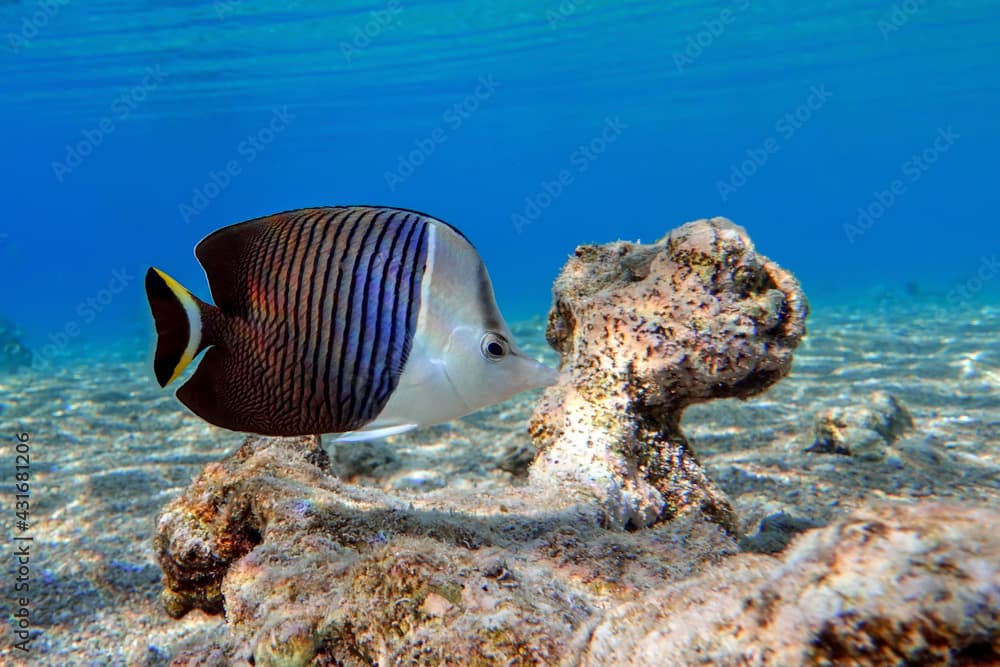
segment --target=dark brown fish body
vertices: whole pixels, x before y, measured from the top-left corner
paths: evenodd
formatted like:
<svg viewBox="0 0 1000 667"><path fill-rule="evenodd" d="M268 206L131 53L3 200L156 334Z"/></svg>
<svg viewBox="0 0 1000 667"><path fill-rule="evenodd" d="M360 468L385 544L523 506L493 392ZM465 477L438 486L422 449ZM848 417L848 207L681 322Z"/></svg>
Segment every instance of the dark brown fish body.
<svg viewBox="0 0 1000 667"><path fill-rule="evenodd" d="M216 307L198 300L163 273L151 268L147 276L147 289L159 332L156 369L161 386L173 379L201 348L209 347L192 378L178 390L178 399L209 422L229 429L275 435L352 432L372 424L382 415L381 427L406 427L426 423L422 416L437 409L419 395L421 387L433 392L438 384L455 388L454 371L440 380L435 368L445 367L455 330L467 329L461 322L453 326L447 313L454 311L459 319L482 319L503 338L510 335L496 308L485 270L469 242L452 227L414 211L371 207L336 207L291 211L223 228L202 240L195 252L207 273ZM420 355L434 358L416 360L405 379L410 397L399 397L383 415L399 385L417 337ZM422 301L433 292L430 277L436 263L436 282L444 292L443 308L430 308ZM441 411L442 418L473 406L461 396L453 409ZM465 308L468 299L489 301ZM449 278L449 272L468 275Z"/></svg>

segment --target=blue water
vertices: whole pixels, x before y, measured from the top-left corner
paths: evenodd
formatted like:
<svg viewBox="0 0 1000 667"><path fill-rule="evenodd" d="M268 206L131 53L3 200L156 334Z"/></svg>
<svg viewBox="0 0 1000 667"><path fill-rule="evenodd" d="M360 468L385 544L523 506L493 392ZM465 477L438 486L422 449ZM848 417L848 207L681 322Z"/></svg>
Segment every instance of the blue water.
<svg viewBox="0 0 1000 667"><path fill-rule="evenodd" d="M161 266L202 297L209 294L192 249L201 237L220 226L294 207L373 202L422 210L461 227L478 247L490 270L502 309L510 320L545 313L551 282L575 244L623 239L654 240L686 220L722 214L747 227L759 250L796 272L812 301L874 303L878 294L920 295L950 304L995 300L1000 290L1000 186L996 158L1000 151L1000 5L986 0L879 2L634 2L587 0L496 2L31 2L0 3L0 123L5 168L0 235L1 313L20 323L27 343L53 359L94 349L127 349L150 335L141 277L147 265Z"/></svg>

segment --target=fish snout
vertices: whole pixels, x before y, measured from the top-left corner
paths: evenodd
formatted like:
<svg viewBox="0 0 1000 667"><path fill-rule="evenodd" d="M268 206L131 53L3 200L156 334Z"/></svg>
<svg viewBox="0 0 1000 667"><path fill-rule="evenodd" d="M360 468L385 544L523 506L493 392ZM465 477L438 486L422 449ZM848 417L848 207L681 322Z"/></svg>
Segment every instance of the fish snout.
<svg viewBox="0 0 1000 667"><path fill-rule="evenodd" d="M522 391L551 386L557 383L559 376L559 371L547 366L528 356L522 354L518 354L518 359L522 368L518 368L521 376Z"/></svg>

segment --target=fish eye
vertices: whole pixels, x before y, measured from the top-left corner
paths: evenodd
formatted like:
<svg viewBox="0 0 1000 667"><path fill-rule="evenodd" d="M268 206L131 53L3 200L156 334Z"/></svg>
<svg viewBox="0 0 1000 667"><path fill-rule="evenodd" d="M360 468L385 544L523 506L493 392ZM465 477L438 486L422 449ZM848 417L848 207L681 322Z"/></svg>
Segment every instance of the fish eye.
<svg viewBox="0 0 1000 667"><path fill-rule="evenodd" d="M506 339L497 333L489 332L483 336L481 343L481 350L484 357L489 360L494 361L498 361L508 354L509 350L509 345Z"/></svg>

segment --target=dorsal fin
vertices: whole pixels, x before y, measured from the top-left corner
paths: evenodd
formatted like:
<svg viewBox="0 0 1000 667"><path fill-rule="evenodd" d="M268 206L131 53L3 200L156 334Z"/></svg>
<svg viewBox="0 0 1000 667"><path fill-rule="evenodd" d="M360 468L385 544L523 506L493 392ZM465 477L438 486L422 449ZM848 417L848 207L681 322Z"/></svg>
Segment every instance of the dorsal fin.
<svg viewBox="0 0 1000 667"><path fill-rule="evenodd" d="M246 272L246 259L253 250L255 243L266 231L268 227L284 218L286 214L276 214L239 223L219 229L201 240L196 247L195 254L206 273L214 302L224 312L237 315L245 314L247 301L245 276Z"/></svg>

